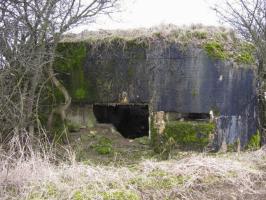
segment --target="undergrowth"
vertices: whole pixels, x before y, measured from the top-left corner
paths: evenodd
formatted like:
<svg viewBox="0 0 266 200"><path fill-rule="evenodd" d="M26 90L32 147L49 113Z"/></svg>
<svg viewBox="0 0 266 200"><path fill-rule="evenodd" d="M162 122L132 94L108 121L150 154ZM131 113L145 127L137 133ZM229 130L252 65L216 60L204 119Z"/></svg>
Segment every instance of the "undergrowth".
<svg viewBox="0 0 266 200"><path fill-rule="evenodd" d="M30 137L27 137L26 131L23 134L15 135L9 144L5 147L5 151L1 148L0 163L0 200L16 199L39 200L50 199L48 200L64 199L83 200L88 199L115 200L126 199L130 200L149 199L231 199L264 199L266 194L266 174L265 170L266 154L266 147L253 152L218 154L207 154L189 153L185 157L163 161L147 159L140 162L132 166L95 165L78 163L69 149L65 149L67 156L62 159L56 158L54 152L45 145L38 144L39 148L33 148Z"/></svg>

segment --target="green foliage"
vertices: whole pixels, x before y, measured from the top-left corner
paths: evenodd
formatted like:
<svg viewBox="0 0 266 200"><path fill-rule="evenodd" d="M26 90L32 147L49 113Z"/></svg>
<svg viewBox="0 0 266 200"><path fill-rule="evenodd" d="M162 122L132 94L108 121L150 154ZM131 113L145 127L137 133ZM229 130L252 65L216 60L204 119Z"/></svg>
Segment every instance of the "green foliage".
<svg viewBox="0 0 266 200"><path fill-rule="evenodd" d="M153 118L151 118L151 123L150 127L151 131L151 145L153 148L155 153L159 153L162 159L168 159L172 151L177 144L180 148L188 149L192 149L201 150L209 143L209 135L213 133L215 126L213 123L207 122L202 122L180 121L171 121L166 123L166 126L163 134L158 134L158 130L156 128L154 124Z"/></svg>
<svg viewBox="0 0 266 200"><path fill-rule="evenodd" d="M125 190L121 189L123 190L116 190L104 192L102 195L103 196L103 200L140 200L140 199L139 195L134 192L130 190Z"/></svg>
<svg viewBox="0 0 266 200"><path fill-rule="evenodd" d="M216 41L209 41L205 43L203 47L209 56L213 58L218 59L225 60L229 58L228 54L225 50L223 45L220 42Z"/></svg>
<svg viewBox="0 0 266 200"><path fill-rule="evenodd" d="M249 144L248 142L247 148L250 150L256 150L260 148L261 142L261 136L259 131L257 131L250 139Z"/></svg>
<svg viewBox="0 0 266 200"><path fill-rule="evenodd" d="M239 63L247 64L251 64L255 63L255 59L253 54L254 54L255 49L253 45L249 43L242 43L240 46L239 50L240 51L235 53L234 60Z"/></svg>
<svg viewBox="0 0 266 200"><path fill-rule="evenodd" d="M237 41L234 42L234 51L232 52L226 49L224 46L223 42L218 42L221 40L225 40L226 35L221 34L222 38L223 39L217 40L207 41L204 45L203 47L209 56L216 59L227 60L231 59L232 60L238 63L243 64L253 64L255 63L254 52L255 50L253 44Z"/></svg>
<svg viewBox="0 0 266 200"><path fill-rule="evenodd" d="M166 137L169 138L173 138L176 143L184 147L197 147L202 148L208 144L209 142L209 136L213 131L215 127L213 123L203 122L187 122L175 121L171 121L166 124L165 133Z"/></svg>
<svg viewBox="0 0 266 200"><path fill-rule="evenodd" d="M110 139L103 137L101 137L98 142L94 147L94 148L99 154L104 155L109 154L113 151L112 142Z"/></svg>
<svg viewBox="0 0 266 200"><path fill-rule="evenodd" d="M103 155L110 154L112 151L112 146L108 145L104 146L96 146L95 149L99 154Z"/></svg>
<svg viewBox="0 0 266 200"><path fill-rule="evenodd" d="M85 98L86 96L86 90L83 88L78 88L75 93L75 95L76 99L81 100Z"/></svg>

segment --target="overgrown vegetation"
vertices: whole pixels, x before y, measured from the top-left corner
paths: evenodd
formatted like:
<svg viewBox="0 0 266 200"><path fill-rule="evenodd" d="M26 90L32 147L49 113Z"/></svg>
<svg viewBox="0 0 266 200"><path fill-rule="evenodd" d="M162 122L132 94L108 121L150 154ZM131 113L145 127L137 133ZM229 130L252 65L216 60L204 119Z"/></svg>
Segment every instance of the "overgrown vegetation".
<svg viewBox="0 0 266 200"><path fill-rule="evenodd" d="M242 0L238 1L230 0L224 0L219 2L219 4L215 4L213 8L222 21L223 21L230 25L244 40L248 42L248 45L240 45L242 51L235 51L240 53L238 53L235 58L238 62L248 63L256 61L258 85L257 84L258 95L259 103L258 101L259 128L262 138L262 143L266 143L266 117L265 112L266 114L265 106L266 104L264 96L265 92L266 57L266 28L265 24L266 0L256 0L252 1L248 0ZM249 56L251 51L252 53L255 49L255 55L253 52L254 57Z"/></svg>
<svg viewBox="0 0 266 200"><path fill-rule="evenodd" d="M209 56L210 56L217 59L225 60L229 58L229 56L225 50L222 44L216 41L209 41L204 44L204 48Z"/></svg>
<svg viewBox="0 0 266 200"><path fill-rule="evenodd" d="M110 139L103 137L101 137L98 142L95 146L93 146L96 151L100 154L104 155L105 154L110 154L112 151L112 141Z"/></svg>
<svg viewBox="0 0 266 200"><path fill-rule="evenodd" d="M170 121L166 123L165 129L163 134L158 135L158 131L153 124L151 128L152 138L152 145L155 151L156 152L161 154L163 159L168 159L171 154L172 150L177 147L180 149L193 150L198 150L202 151L210 142L210 137L214 132L215 127L214 123L208 122L203 122L181 121Z"/></svg>
<svg viewBox="0 0 266 200"><path fill-rule="evenodd" d="M261 135L259 131L257 131L256 134L253 134L249 141L248 145L247 146L248 149L251 150L256 150L260 148L261 144Z"/></svg>
<svg viewBox="0 0 266 200"><path fill-rule="evenodd" d="M148 29L139 29L128 31L124 31L120 30L114 31L95 32L83 31L82 36L73 34L69 35L66 35L62 42L66 43L75 43L84 42L90 45L90 49L93 51L105 46L106 49L121 47L126 55L128 50L135 51L133 50L139 48L148 49L160 40L162 44L171 44L175 43L179 45L181 49L185 49L189 46L199 47L205 49L208 55L215 59L230 60L242 64L254 65L255 61L254 56L255 50L252 44L245 42L238 38L232 30L221 27L216 27L197 25L183 27L179 27L172 25L163 25L161 26L155 27ZM138 58L142 56L136 54L131 58Z"/></svg>
<svg viewBox="0 0 266 200"><path fill-rule="evenodd" d="M195 122L183 121L185 122L179 121L171 121L166 124L165 131L166 137L171 138L169 137L173 138L176 143L176 144L189 148L202 148L207 145L210 141L209 140L209 135L213 133L215 126L213 123L205 122Z"/></svg>
<svg viewBox="0 0 266 200"><path fill-rule="evenodd" d="M59 117L63 126L62 131L66 137L68 132L66 124L66 111L71 103L71 97L65 87L57 78L54 68L54 61L60 69L71 68L67 63L55 61L57 54L56 50L60 48L60 41L64 33L79 24L85 23L89 23L99 15L112 13L118 4L118 0L112 0L108 1L96 0L86 4L85 2L73 0L38 1L34 0L21 1L5 0L0 3L1 16L0 23L0 88L1 92L0 99L0 126L1 142L7 140L13 131L21 131L26 130L30 131L32 136L35 134L41 137L41 129L46 127L52 137L54 118ZM78 51L73 59L73 56L69 61L71 65L81 68L81 61L85 54L84 47L80 46L79 48L72 48L73 51ZM55 87L56 97L63 99L59 104L47 101L50 97L50 87ZM87 88L79 88L75 93L78 99L83 98L86 94ZM41 117L42 109L45 109L49 116ZM77 79L81 82L83 80Z"/></svg>
<svg viewBox="0 0 266 200"><path fill-rule="evenodd" d="M9 150L5 153L0 155L0 198L3 200L13 199L26 200L61 200L66 199L81 200L92 199L115 200L126 199L130 200L151 199L178 199L182 197L184 199L204 199L208 200L219 199L229 199L234 198L245 199L264 200L266 193L266 174L265 170L266 154L266 148L252 152L220 154L200 154L188 152L186 153L179 152L174 154L171 160L165 161L161 161L154 158L150 159L140 160L134 164L130 163L121 163L115 166L111 163L107 164L79 163L75 162L74 155L70 149L62 150L58 152L61 156L64 155L62 160L55 159L55 152L50 150L43 146L39 146L39 151L33 152L31 146L22 149L20 137L14 137L10 143ZM13 155L13 148L18 149L20 154ZM131 152L127 157L132 160ZM23 139L27 140L30 138L26 137Z"/></svg>

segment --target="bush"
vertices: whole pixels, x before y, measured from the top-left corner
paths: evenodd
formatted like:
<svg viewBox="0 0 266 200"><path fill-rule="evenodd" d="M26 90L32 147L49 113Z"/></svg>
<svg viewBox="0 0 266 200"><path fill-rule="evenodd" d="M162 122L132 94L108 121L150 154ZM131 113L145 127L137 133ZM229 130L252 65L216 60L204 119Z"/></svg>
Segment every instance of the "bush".
<svg viewBox="0 0 266 200"><path fill-rule="evenodd" d="M204 48L207 53L209 56L214 58L217 59L225 60L228 59L228 55L224 48L222 44L217 41L210 41L206 43L205 42Z"/></svg>
<svg viewBox="0 0 266 200"><path fill-rule="evenodd" d="M247 147L249 150L256 150L260 148L261 140L260 132L258 131L257 130L256 134L252 135L252 137L251 137Z"/></svg>

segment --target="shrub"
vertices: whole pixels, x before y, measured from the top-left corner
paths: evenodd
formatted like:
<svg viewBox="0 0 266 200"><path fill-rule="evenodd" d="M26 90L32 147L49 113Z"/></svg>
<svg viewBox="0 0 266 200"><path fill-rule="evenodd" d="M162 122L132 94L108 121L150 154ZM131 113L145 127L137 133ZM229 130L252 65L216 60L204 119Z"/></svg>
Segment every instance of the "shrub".
<svg viewBox="0 0 266 200"><path fill-rule="evenodd" d="M220 42L216 41L209 41L205 43L203 47L204 47L205 50L209 56L214 58L217 59L225 60L228 59L228 54L225 50L223 46Z"/></svg>
<svg viewBox="0 0 266 200"><path fill-rule="evenodd" d="M258 131L257 130L256 134L252 135L252 137L251 137L249 142L247 148L251 150L256 150L260 148L261 140L260 132Z"/></svg>

